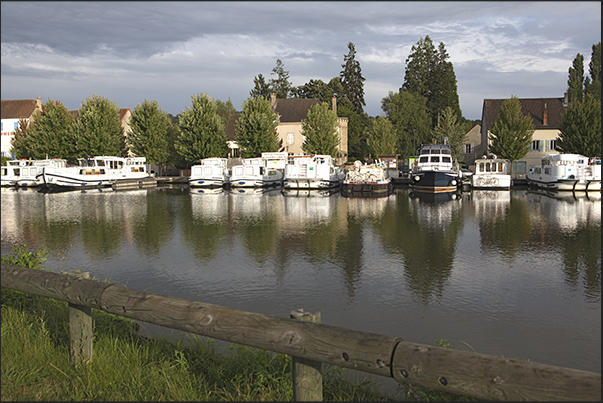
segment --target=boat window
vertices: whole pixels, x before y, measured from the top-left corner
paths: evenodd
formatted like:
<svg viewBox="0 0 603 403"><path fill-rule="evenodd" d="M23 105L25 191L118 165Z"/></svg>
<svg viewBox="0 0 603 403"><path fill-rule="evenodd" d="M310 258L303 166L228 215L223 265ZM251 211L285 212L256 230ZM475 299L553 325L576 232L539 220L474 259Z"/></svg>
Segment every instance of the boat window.
<svg viewBox="0 0 603 403"><path fill-rule="evenodd" d="M441 154L445 154L449 155L451 154L451 150L447 149L442 149L441 152Z"/></svg>
<svg viewBox="0 0 603 403"><path fill-rule="evenodd" d="M432 156L431 158L431 162L440 162L440 157L438 156Z"/></svg>
<svg viewBox="0 0 603 403"><path fill-rule="evenodd" d="M499 163L498 166L498 172L503 172L503 163Z"/></svg>
<svg viewBox="0 0 603 403"><path fill-rule="evenodd" d="M211 175L212 173L212 167L210 166L206 166L204 170L204 174L207 175Z"/></svg>
<svg viewBox="0 0 603 403"><path fill-rule="evenodd" d="M420 157L419 161L422 163L425 163L429 161L429 157L421 156L423 157Z"/></svg>
<svg viewBox="0 0 603 403"><path fill-rule="evenodd" d="M245 174L248 175L253 175L253 167L251 166L247 166L245 169Z"/></svg>
<svg viewBox="0 0 603 403"><path fill-rule="evenodd" d="M234 168L234 175L239 176L243 175L244 169L243 171L243 167L238 166Z"/></svg>
<svg viewBox="0 0 603 403"><path fill-rule="evenodd" d="M552 170L551 169L550 167L546 167L544 170L544 173L548 175L550 175Z"/></svg>
<svg viewBox="0 0 603 403"><path fill-rule="evenodd" d="M451 162L451 157L445 156L442 157L442 162L449 163Z"/></svg>
<svg viewBox="0 0 603 403"><path fill-rule="evenodd" d="M13 170L15 176L20 176L20 168L15 168L14 171Z"/></svg>
<svg viewBox="0 0 603 403"><path fill-rule="evenodd" d="M440 154L440 150L438 149L431 149L430 152L432 154Z"/></svg>
<svg viewBox="0 0 603 403"><path fill-rule="evenodd" d="M485 170L486 172L490 172L491 171L491 167L489 162L485 164Z"/></svg>
<svg viewBox="0 0 603 403"><path fill-rule="evenodd" d="M105 161L103 160L98 160L97 162L97 166L105 166Z"/></svg>

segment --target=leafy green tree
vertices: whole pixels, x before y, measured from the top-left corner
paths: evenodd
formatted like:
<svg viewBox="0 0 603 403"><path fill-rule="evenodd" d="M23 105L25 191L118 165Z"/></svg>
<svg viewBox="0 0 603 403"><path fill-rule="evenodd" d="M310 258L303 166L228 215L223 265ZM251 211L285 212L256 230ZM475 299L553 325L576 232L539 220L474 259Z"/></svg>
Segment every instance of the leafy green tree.
<svg viewBox="0 0 603 403"><path fill-rule="evenodd" d="M147 163L155 163L161 166L166 166L170 160L170 142L173 131L173 124L167 113L160 109L156 101L145 101L135 107L129 124L130 128L127 138L127 142L130 149L134 155L146 157Z"/></svg>
<svg viewBox="0 0 603 403"><path fill-rule="evenodd" d="M11 141L11 147L10 152L15 153L15 158L20 159L33 159L32 155L32 150L30 149L30 145L31 141L29 136L30 130L29 131L30 126L28 120L24 118L20 118L18 122L18 126L13 133L13 138Z"/></svg>
<svg viewBox="0 0 603 403"><path fill-rule="evenodd" d="M29 130L29 140L32 159L57 158L68 158L75 154L72 128L74 120L66 107L59 101L53 101L49 99L42 107L41 111L36 113L32 120Z"/></svg>
<svg viewBox="0 0 603 403"><path fill-rule="evenodd" d="M343 96L349 100L352 103L353 109L357 114L363 113L363 106L365 106L364 93L364 87L363 89L365 79L362 75L360 64L355 58L356 54L355 45L349 41L348 46L349 51L347 55L344 55L344 64L341 65L343 69L340 73L341 83L343 87Z"/></svg>
<svg viewBox="0 0 603 403"><path fill-rule="evenodd" d="M448 143L451 147L453 158L459 159L462 154L462 147L465 142L466 132L462 123L458 121L458 116L452 107L446 107L442 113L439 125L432 130L433 142L439 144L444 144L444 138L446 138Z"/></svg>
<svg viewBox="0 0 603 403"><path fill-rule="evenodd" d="M391 121L397 136L397 140L398 154L404 157L415 156L418 148L423 144L427 144L432 142L430 130L431 122L426 110L426 98L415 93L402 89L396 93L390 91L387 97L383 98L381 107L387 118Z"/></svg>
<svg viewBox="0 0 603 403"><path fill-rule="evenodd" d="M271 94L271 90L269 84L265 82L265 77L261 74L260 74L254 78L254 87L249 94L251 98L258 97L262 97L269 98Z"/></svg>
<svg viewBox="0 0 603 403"><path fill-rule="evenodd" d="M326 83L319 79L316 80L312 79L307 83L298 87L293 87L291 91L291 95L293 98L304 99L318 99L322 102L329 102L334 94L332 88Z"/></svg>
<svg viewBox="0 0 603 403"><path fill-rule="evenodd" d="M98 95L94 95L83 102L79 110L77 119L74 125L75 150L74 157L96 156L100 155L117 156L126 156L126 148L125 137L121 125L119 108L116 103Z"/></svg>
<svg viewBox="0 0 603 403"><path fill-rule="evenodd" d="M444 45L441 41L437 51L430 37L426 35L425 39L421 38L416 45L411 46L411 53L406 60L405 78L401 89L417 94L426 98L426 107L431 120L431 127L437 126L439 116L446 107L452 107L458 116L462 116L457 91L457 82L452 63L448 61L449 57Z"/></svg>
<svg viewBox="0 0 603 403"><path fill-rule="evenodd" d="M372 156L397 154L397 137L392 124L389 119L379 115L373 122L372 127L368 134L368 144L369 150Z"/></svg>
<svg viewBox="0 0 603 403"><path fill-rule="evenodd" d="M312 106L309 110L306 119L302 120L302 128L301 133L306 137L302 146L303 151L307 154L314 154L331 155L331 157L336 158L338 153L340 140L337 131L337 117L334 112L330 109L328 104L322 103Z"/></svg>
<svg viewBox="0 0 603 403"><path fill-rule="evenodd" d="M289 71L285 71L283 62L279 59L277 59L276 64L271 73L275 78L270 79L270 85L271 91L275 93L276 97L280 99L286 99L288 96L292 88L292 85L289 80Z"/></svg>
<svg viewBox="0 0 603 403"><path fill-rule="evenodd" d="M528 153L534 131L534 125L531 118L525 115L521 112L521 104L517 96L513 96L509 99L505 99L498 112L498 114L490 129L490 135L489 139L491 143L489 151L502 158L510 159L510 161L519 160L525 157Z"/></svg>
<svg viewBox="0 0 603 403"><path fill-rule="evenodd" d="M568 90L569 103L579 100L583 99L584 93L584 58L579 52L573 62L573 67L569 67Z"/></svg>
<svg viewBox="0 0 603 403"><path fill-rule="evenodd" d="M591 83L586 86L585 93L590 94L597 100L601 101L601 42L592 45L592 49L591 60L589 64L590 82Z"/></svg>
<svg viewBox="0 0 603 403"><path fill-rule="evenodd" d="M221 118L223 122L225 127L228 123L229 117L231 114L235 114L238 112L237 111L232 103L229 98L228 102L224 102L220 100L215 100L217 108L217 112L218 114Z"/></svg>
<svg viewBox="0 0 603 403"><path fill-rule="evenodd" d="M214 157L223 158L227 156L228 150L226 139L225 126L222 119L218 114L216 102L209 95L203 94L196 94L192 96L192 103L180 114L178 126L179 130L179 134L175 142L175 147L178 153L183 157L187 164L193 164L198 162L202 159Z"/></svg>
<svg viewBox="0 0 603 403"><path fill-rule="evenodd" d="M236 120L235 127L235 137L241 151L242 158L250 158L259 157L262 152L277 152L280 146L278 135L276 129L278 125L278 116L272 109L270 101L262 97L248 98L243 104L243 111L240 117Z"/></svg>
<svg viewBox="0 0 603 403"><path fill-rule="evenodd" d="M587 94L583 100L574 101L564 113L561 121L559 125L560 134L556 144L556 150L562 152L574 153L583 155L589 157L601 156L601 101L596 99L593 95Z"/></svg>

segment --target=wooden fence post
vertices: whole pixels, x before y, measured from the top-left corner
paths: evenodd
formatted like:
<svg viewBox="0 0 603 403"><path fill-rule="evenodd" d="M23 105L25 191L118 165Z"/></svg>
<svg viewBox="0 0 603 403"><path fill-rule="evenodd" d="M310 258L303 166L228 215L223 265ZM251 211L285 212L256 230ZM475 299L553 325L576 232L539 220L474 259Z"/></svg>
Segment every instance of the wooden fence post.
<svg viewBox="0 0 603 403"><path fill-rule="evenodd" d="M75 304L68 302L69 320L70 348L70 363L74 366L85 364L93 359L93 334L91 308L84 306ZM89 272L85 272L81 270L67 272L68 275L80 278L90 279Z"/></svg>
<svg viewBox="0 0 603 403"><path fill-rule="evenodd" d="M323 401L322 369L322 362L311 360L293 356L292 359L292 373L293 395L293 401ZM295 320L317 323L321 322L320 312L312 314L303 311L303 309L298 309L290 312L290 317Z"/></svg>

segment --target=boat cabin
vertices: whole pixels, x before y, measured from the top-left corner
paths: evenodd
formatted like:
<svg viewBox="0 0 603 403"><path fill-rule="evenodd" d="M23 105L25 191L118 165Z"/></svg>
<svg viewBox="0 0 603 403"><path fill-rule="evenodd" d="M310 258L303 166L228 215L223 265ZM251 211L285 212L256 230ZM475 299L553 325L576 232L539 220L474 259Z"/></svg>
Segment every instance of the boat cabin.
<svg viewBox="0 0 603 403"><path fill-rule="evenodd" d="M421 147L418 161L416 163L417 169L425 171L430 170L434 171L439 170L451 170L453 167L453 162L451 153L451 149L449 145L441 145L425 145Z"/></svg>

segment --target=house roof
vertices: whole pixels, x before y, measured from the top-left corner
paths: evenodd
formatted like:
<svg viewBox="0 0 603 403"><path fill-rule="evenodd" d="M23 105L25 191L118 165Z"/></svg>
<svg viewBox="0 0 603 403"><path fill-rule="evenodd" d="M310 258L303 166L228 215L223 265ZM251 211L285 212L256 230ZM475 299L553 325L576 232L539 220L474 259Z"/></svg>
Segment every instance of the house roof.
<svg viewBox="0 0 603 403"><path fill-rule="evenodd" d="M277 113L280 115L280 122L283 123L300 122L307 117L307 114L310 108L315 105L322 102L318 99L276 99L276 104L273 109Z"/></svg>
<svg viewBox="0 0 603 403"><path fill-rule="evenodd" d="M564 98L520 98L521 110L523 114L532 118L535 129L557 129L561 120L562 115L566 108L564 104ZM482 124L486 126L486 131L490 129L496 118L499 110L505 99L485 99L482 112ZM546 125L545 122L545 107L546 109Z"/></svg>
<svg viewBox="0 0 603 403"><path fill-rule="evenodd" d="M229 117L226 128L226 139L229 141L235 141L235 123L237 119L242 115L240 114L230 114Z"/></svg>
<svg viewBox="0 0 603 403"><path fill-rule="evenodd" d="M33 113L36 109L37 105L36 99L23 99L21 100L1 100L1 119L7 119L30 118Z"/></svg>

